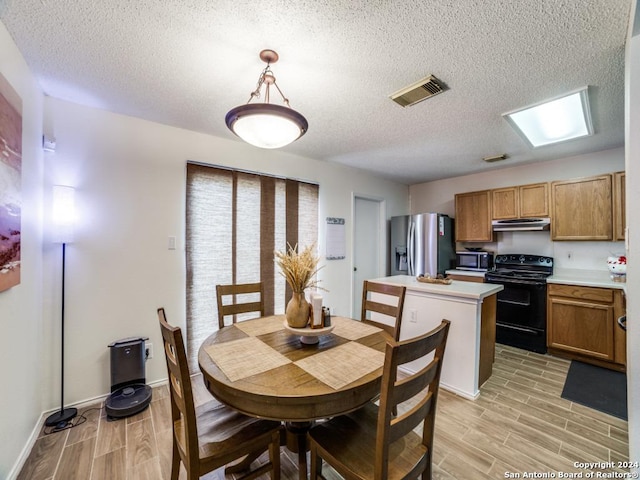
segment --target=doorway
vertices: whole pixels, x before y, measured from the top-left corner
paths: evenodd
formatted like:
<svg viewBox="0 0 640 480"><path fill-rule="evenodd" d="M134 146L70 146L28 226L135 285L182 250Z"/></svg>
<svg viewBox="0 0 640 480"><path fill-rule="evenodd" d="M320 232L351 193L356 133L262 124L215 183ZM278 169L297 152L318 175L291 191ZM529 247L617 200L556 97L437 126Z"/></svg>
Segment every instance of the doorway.
<svg viewBox="0 0 640 480"><path fill-rule="evenodd" d="M353 257L352 311L351 318L360 318L362 299L362 289L364 280L382 277L386 271L385 265L386 227L385 207L384 200L374 198L355 195L353 200L354 216Z"/></svg>

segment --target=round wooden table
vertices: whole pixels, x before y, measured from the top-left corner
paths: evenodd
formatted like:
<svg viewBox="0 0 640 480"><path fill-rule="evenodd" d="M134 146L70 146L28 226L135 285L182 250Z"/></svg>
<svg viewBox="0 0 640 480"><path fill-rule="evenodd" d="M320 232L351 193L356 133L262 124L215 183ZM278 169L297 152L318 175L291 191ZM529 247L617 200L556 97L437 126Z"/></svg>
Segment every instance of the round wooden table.
<svg viewBox="0 0 640 480"><path fill-rule="evenodd" d="M245 414L255 417L283 421L287 428L287 447L299 454L300 478L306 478L306 432L314 420L332 417L355 410L379 395L385 346L390 337L384 331L357 321L341 317L333 317L334 331L321 337L316 345L301 344L300 337L285 330L283 314L238 323L215 332L207 338L199 349L198 360L206 387L218 400Z"/></svg>

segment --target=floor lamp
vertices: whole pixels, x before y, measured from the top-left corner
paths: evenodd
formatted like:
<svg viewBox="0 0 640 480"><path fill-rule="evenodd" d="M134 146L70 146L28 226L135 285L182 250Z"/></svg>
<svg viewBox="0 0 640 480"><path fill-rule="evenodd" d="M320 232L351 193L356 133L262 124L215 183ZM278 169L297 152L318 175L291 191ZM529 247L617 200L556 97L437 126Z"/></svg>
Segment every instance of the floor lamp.
<svg viewBox="0 0 640 480"><path fill-rule="evenodd" d="M53 186L53 213L52 217L53 231L53 243L61 243L62 247L62 258L61 299L61 367L60 376L61 380L60 393L61 397L60 402L60 410L47 417L45 421L45 426L65 427L77 414L77 408L64 408L64 335L65 313L65 265L66 243L73 241L73 230L75 219L75 192L74 188L66 186Z"/></svg>

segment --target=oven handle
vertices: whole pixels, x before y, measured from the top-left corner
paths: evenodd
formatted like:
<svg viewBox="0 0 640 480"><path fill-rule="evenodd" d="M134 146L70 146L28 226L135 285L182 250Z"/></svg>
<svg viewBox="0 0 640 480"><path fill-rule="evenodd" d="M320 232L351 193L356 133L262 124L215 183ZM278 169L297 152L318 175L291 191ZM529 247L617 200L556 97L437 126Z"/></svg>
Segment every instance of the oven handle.
<svg viewBox="0 0 640 480"><path fill-rule="evenodd" d="M510 300L506 300L498 298L498 300L497 298L498 303L503 303L513 305L522 306L526 306L524 307L530 306L530 303L528 302L521 302Z"/></svg>
<svg viewBox="0 0 640 480"><path fill-rule="evenodd" d="M533 286L539 288L545 288L547 284L544 282L539 282L523 280L515 279L504 280L500 279L494 279L490 277L485 277L486 283L497 284L505 285L505 286L514 284L521 285Z"/></svg>
<svg viewBox="0 0 640 480"><path fill-rule="evenodd" d="M520 327L513 326L511 325L498 323L497 326L504 328L515 330L527 333L536 334L538 334L538 331L531 329Z"/></svg>

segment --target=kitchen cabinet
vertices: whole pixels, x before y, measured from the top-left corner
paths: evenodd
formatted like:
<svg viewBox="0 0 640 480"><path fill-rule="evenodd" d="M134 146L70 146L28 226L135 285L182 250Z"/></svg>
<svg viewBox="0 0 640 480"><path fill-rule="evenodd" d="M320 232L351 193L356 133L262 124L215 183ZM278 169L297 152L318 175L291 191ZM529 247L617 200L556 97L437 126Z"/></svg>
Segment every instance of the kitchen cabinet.
<svg viewBox="0 0 640 480"><path fill-rule="evenodd" d="M549 217L549 183L532 184L495 189L491 190L492 198L492 218L495 220L538 217Z"/></svg>
<svg viewBox="0 0 640 480"><path fill-rule="evenodd" d="M598 176L562 181L555 181L551 183L552 208L551 219L551 237L552 241L567 240L588 240L609 241L613 239L612 174L606 174Z"/></svg>
<svg viewBox="0 0 640 480"><path fill-rule="evenodd" d="M455 195L455 236L456 242L489 242L493 241L493 235L491 221L491 190L485 190L483 191L471 192Z"/></svg>
<svg viewBox="0 0 640 480"><path fill-rule="evenodd" d="M624 313L622 290L616 289L557 284L549 284L547 292L547 346L550 353L621 371L625 370L626 358L626 333L617 325L617 318Z"/></svg>
<svg viewBox="0 0 640 480"><path fill-rule="evenodd" d="M614 204L614 240L621 241L625 241L626 212L625 197L625 172L617 172L613 174Z"/></svg>

